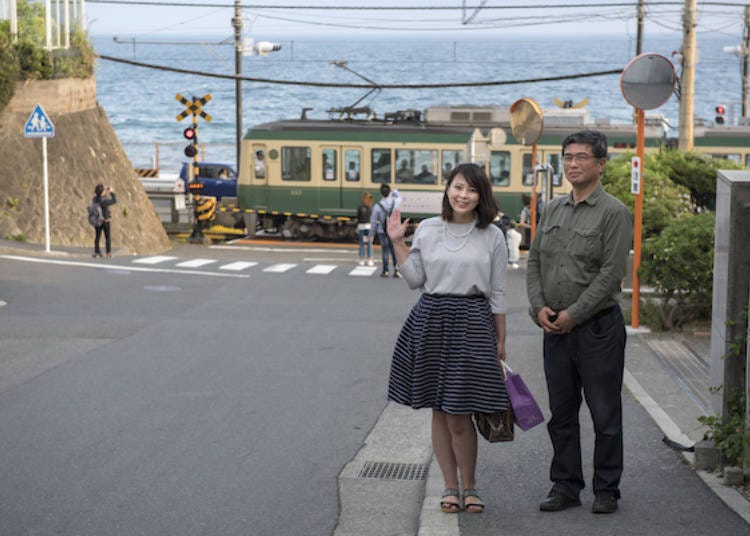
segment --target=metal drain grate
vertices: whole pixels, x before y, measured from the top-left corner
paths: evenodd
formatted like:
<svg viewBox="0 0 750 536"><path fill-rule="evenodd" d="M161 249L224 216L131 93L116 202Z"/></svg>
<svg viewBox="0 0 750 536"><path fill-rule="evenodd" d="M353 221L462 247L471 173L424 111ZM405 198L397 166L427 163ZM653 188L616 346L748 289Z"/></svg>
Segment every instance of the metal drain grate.
<svg viewBox="0 0 750 536"><path fill-rule="evenodd" d="M424 464L415 464L382 462L366 462L357 475L358 478L374 478L386 480L407 480L411 481L418 480L425 480L427 473L427 466Z"/></svg>

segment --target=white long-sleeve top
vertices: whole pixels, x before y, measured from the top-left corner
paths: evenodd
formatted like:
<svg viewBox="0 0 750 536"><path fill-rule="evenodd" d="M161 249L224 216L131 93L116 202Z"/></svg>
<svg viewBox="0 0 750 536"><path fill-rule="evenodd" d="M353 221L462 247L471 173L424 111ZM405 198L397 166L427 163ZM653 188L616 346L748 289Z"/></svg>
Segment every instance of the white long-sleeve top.
<svg viewBox="0 0 750 536"><path fill-rule="evenodd" d="M493 224L482 230L475 227L475 222L468 224L445 223L439 216L423 220L416 230L407 261L398 268L411 289L418 288L428 294L467 296L481 295L488 298L493 313L502 314L506 312L507 247L502 231ZM473 228L469 236L464 234Z"/></svg>

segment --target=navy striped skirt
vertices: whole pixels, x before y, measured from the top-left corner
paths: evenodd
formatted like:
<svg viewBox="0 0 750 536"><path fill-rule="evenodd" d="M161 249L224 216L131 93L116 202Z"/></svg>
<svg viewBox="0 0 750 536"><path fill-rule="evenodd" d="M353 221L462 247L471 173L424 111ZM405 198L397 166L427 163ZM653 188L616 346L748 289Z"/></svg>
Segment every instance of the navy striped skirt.
<svg viewBox="0 0 750 536"><path fill-rule="evenodd" d="M508 409L508 399L497 356L494 320L488 300L483 297L444 296L423 294L410 313L398 337L393 355L389 382L388 399L415 409L430 408L452 414L469 414L475 411L489 413Z"/></svg>

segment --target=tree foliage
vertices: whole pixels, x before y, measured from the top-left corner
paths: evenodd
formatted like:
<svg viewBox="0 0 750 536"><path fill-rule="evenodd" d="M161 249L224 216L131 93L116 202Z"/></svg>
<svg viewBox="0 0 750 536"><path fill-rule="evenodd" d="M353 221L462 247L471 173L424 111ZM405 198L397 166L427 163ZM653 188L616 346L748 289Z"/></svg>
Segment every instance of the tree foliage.
<svg viewBox="0 0 750 536"><path fill-rule="evenodd" d="M743 169L740 164L724 158L715 158L696 152L666 151L659 155L659 160L665 165L671 179L674 183L686 187L690 192L692 202L697 210L715 210L716 200L716 178L718 169Z"/></svg>
<svg viewBox="0 0 750 536"><path fill-rule="evenodd" d="M643 165L644 173L642 179L643 203L643 239L659 235L672 219L691 213L693 209L690 198L690 192L686 187L676 184L670 179L670 171L668 165L659 154L647 154ZM633 214L636 197L630 193L631 187L631 159L634 154L624 154L608 162L602 177L602 183L607 191L616 197L628 207Z"/></svg>
<svg viewBox="0 0 750 536"><path fill-rule="evenodd" d="M714 214L709 211L699 214L687 214L672 220L665 226L660 234L644 241L641 265L639 275L645 284L654 287L659 296L659 305L662 327L671 330L679 327L691 320L705 318L710 315L712 300L714 228Z"/></svg>

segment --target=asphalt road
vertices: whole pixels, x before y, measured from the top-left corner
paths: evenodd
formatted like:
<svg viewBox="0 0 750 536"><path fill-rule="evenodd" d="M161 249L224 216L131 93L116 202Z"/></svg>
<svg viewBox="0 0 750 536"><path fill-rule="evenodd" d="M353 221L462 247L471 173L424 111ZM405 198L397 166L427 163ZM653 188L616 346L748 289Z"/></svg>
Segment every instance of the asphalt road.
<svg viewBox="0 0 750 536"><path fill-rule="evenodd" d="M55 264L0 257L0 385L0 535L31 535L312 535L333 533L339 510L337 475L358 450L385 407L386 380L393 341L409 308L417 298L401 280L350 276L354 255L337 249L271 252L264 249L221 250L187 246L176 253L178 260L200 257L231 263L241 258L260 263L246 273L225 273L214 267L161 267L158 272L125 256L103 261L82 257L49 257ZM279 274L258 269L275 262L300 262L296 268ZM339 268L318 276L303 270L326 260ZM199 275L202 270L221 275Z"/></svg>

